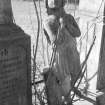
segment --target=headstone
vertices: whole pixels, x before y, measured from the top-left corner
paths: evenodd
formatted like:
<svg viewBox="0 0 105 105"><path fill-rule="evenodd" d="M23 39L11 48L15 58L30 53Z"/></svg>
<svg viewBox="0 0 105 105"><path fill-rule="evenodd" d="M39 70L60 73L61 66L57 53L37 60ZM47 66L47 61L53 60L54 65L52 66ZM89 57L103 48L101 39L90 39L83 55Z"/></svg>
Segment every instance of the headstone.
<svg viewBox="0 0 105 105"><path fill-rule="evenodd" d="M14 24L9 25L5 24L7 25L0 25L0 105L32 105L31 82L31 60L30 62L31 56L30 37L23 32L19 27Z"/></svg>
<svg viewBox="0 0 105 105"><path fill-rule="evenodd" d="M30 37L24 33L24 31L15 24L13 22L13 17L11 4L11 0L0 0L0 105L32 105L32 101L31 82L31 52L30 41Z"/></svg>

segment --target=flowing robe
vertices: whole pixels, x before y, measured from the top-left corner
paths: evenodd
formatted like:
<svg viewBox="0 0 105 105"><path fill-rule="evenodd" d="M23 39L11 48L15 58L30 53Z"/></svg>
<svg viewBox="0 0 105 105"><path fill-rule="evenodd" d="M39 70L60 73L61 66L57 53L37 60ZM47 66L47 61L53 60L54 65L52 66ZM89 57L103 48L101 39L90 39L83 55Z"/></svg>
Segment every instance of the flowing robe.
<svg viewBox="0 0 105 105"><path fill-rule="evenodd" d="M60 18L59 20L55 17L57 16L51 15L49 16L44 23L44 29L46 37L49 43L50 43L52 47L54 43L56 46L56 51L54 60L54 64L52 68L52 70L49 77L48 78L46 86L47 88L47 94L50 105L60 105L62 102L62 97L67 95L69 92L76 78L81 71L80 61L79 54L77 50L75 37L81 36L80 35L80 31L77 24L76 23L73 17L70 15L65 14L62 18L63 22L63 23L60 22Z"/></svg>

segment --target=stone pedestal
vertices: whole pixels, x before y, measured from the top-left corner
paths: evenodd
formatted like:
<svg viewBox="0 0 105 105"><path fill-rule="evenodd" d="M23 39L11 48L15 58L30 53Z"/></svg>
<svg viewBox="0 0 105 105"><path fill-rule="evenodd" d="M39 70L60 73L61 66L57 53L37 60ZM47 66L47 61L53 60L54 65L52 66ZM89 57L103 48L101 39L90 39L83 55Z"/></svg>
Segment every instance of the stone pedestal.
<svg viewBox="0 0 105 105"><path fill-rule="evenodd" d="M105 105L105 88L103 91L102 89L102 94L96 97L96 105Z"/></svg>
<svg viewBox="0 0 105 105"><path fill-rule="evenodd" d="M31 52L30 41L30 37L23 32L19 27L14 24L8 24L10 25L5 24L7 25L0 25L0 105L32 105L32 100L31 83Z"/></svg>

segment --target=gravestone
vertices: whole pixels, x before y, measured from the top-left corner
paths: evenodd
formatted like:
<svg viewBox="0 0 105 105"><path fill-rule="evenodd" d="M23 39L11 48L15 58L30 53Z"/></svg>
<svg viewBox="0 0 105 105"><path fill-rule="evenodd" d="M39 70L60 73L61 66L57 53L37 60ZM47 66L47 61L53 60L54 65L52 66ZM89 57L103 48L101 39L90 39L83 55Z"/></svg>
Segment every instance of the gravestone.
<svg viewBox="0 0 105 105"><path fill-rule="evenodd" d="M11 0L0 0L0 105L32 105L32 101L31 82L31 52L30 37L24 33L24 31L19 27L15 24L13 22L13 18L11 4Z"/></svg>
<svg viewBox="0 0 105 105"><path fill-rule="evenodd" d="M31 66L30 59L31 59L30 54L30 37L23 32L19 27L14 24L10 25L3 25L5 26L0 25L0 105L32 105L31 102L32 102L31 99L31 69L30 64Z"/></svg>

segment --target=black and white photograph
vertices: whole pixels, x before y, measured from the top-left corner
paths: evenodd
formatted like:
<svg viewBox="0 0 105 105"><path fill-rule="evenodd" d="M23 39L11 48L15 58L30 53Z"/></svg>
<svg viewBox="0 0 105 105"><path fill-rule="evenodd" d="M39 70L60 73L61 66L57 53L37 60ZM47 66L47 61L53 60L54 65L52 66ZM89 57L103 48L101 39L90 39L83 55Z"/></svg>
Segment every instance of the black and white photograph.
<svg viewBox="0 0 105 105"><path fill-rule="evenodd" d="M105 105L105 0L0 0L0 105Z"/></svg>

